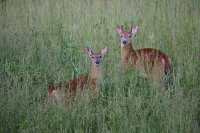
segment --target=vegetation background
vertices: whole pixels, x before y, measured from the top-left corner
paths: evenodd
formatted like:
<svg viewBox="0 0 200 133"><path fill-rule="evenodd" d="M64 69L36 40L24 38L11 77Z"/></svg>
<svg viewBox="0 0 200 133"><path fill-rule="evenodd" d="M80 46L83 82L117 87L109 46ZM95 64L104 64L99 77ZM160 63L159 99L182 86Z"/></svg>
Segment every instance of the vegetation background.
<svg viewBox="0 0 200 133"><path fill-rule="evenodd" d="M0 95L0 133L25 133L29 132L46 133L64 132L69 133L151 133L200 133L200 127L200 40L200 0L195 0L84 0L0 0ZM139 26L140 30L133 42L134 48L150 47L159 49L168 54L172 59L174 84L164 93L153 87L136 73L131 71L128 75L121 76L120 69L120 58L119 39L115 31L116 26L124 24L127 30L132 25ZM48 83L55 83L70 79L80 74L88 72L90 63L82 49L87 46L91 47L97 50L106 46L110 49L108 56L104 59L103 66L106 73L101 90L101 96L94 101L89 100L87 93L76 102L73 107L67 110L62 107L46 104L47 92L47 87Z"/></svg>

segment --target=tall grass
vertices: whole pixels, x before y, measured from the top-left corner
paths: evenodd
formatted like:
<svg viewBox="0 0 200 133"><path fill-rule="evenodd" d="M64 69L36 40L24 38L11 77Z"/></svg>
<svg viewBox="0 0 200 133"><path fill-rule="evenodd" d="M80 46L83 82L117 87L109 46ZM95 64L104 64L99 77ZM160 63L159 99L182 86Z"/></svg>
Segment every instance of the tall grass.
<svg viewBox="0 0 200 133"><path fill-rule="evenodd" d="M198 133L200 130L200 100L200 44L200 4L199 0L125 0L86 0L82 1L78 0L37 0L33 1L29 0L1 0L0 5L0 86L0 132L5 133L24 132L53 132L51 133L60 132L75 133L84 132L91 133L100 132L127 133L131 132L144 133ZM172 58L173 66L174 87L170 88L164 93L153 87L136 73L132 72L126 75L121 76L120 67L120 53L118 37L115 32L116 26L121 24L125 25L127 29L132 25L139 25L140 31L134 41L134 48L151 47L159 49L166 53ZM86 45L97 50L106 46L110 49L109 53L104 61L105 79L102 85L100 97L94 100L88 100L89 95L87 93L76 102L73 107L67 110L62 107L46 105L44 102L47 96L47 84L71 79L75 76L89 71L89 61L82 50Z"/></svg>

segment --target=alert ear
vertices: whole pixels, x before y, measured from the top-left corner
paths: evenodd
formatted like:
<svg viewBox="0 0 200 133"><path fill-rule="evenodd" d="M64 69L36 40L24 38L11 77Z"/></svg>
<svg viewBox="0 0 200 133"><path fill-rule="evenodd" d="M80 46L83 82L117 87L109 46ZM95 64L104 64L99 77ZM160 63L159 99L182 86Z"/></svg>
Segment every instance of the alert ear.
<svg viewBox="0 0 200 133"><path fill-rule="evenodd" d="M119 35L121 35L123 31L123 26L121 25L122 26L117 26L116 31Z"/></svg>
<svg viewBox="0 0 200 133"><path fill-rule="evenodd" d="M131 32L134 36L139 30L139 27L137 25L134 29L134 27L131 28Z"/></svg>
<svg viewBox="0 0 200 133"><path fill-rule="evenodd" d="M94 53L92 49L87 47L88 48L84 48L85 53L89 55L90 56Z"/></svg>
<svg viewBox="0 0 200 133"><path fill-rule="evenodd" d="M108 48L106 47L102 49L101 50L101 55L104 56L107 54L108 50Z"/></svg>

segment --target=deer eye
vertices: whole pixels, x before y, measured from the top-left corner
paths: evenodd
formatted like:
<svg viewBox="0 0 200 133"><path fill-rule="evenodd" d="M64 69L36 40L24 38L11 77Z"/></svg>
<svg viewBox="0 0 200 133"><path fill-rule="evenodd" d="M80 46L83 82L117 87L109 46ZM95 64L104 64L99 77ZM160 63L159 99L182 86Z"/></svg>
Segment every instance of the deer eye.
<svg viewBox="0 0 200 133"><path fill-rule="evenodd" d="M94 56L91 56L92 59L94 59Z"/></svg>
<svg viewBox="0 0 200 133"><path fill-rule="evenodd" d="M128 36L130 39L132 35L128 35Z"/></svg>
<svg viewBox="0 0 200 133"><path fill-rule="evenodd" d="M102 58L102 56L98 56L101 58Z"/></svg>

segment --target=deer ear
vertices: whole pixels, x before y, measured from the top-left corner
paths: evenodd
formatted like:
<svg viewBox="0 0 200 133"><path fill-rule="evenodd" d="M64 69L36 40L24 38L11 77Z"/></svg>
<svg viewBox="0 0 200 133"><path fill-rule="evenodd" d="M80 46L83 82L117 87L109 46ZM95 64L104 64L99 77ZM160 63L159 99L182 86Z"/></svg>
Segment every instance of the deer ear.
<svg viewBox="0 0 200 133"><path fill-rule="evenodd" d="M123 30L123 26L121 25L122 26L117 26L116 31L118 34L121 34Z"/></svg>
<svg viewBox="0 0 200 133"><path fill-rule="evenodd" d="M88 48L84 48L85 53L87 53L90 57L93 53L93 50L92 49L87 47Z"/></svg>
<svg viewBox="0 0 200 133"><path fill-rule="evenodd" d="M134 29L134 27L131 28L131 32L134 36L139 30L139 27L137 25Z"/></svg>
<svg viewBox="0 0 200 133"><path fill-rule="evenodd" d="M101 48L101 52L102 56L105 56L107 54L108 50L108 48L106 47L102 49Z"/></svg>

